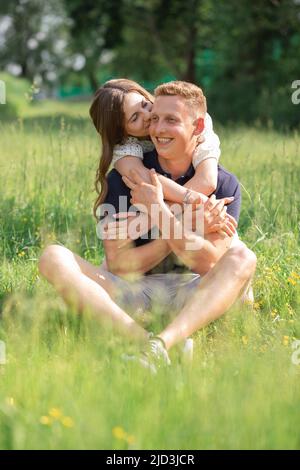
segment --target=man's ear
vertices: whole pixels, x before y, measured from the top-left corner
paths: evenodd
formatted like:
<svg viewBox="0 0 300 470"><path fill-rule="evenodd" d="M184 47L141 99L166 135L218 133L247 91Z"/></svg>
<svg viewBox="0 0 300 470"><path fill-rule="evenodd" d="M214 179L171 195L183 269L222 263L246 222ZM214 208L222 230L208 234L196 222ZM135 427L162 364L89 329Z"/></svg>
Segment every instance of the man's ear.
<svg viewBox="0 0 300 470"><path fill-rule="evenodd" d="M197 135L201 133L204 129L204 118L198 118L195 123L195 129L194 134Z"/></svg>

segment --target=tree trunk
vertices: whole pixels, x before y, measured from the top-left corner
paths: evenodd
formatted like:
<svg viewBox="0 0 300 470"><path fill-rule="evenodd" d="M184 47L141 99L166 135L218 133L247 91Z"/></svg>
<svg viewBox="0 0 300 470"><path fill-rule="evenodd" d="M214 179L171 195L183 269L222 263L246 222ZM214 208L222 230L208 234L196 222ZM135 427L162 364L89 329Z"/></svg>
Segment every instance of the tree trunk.
<svg viewBox="0 0 300 470"><path fill-rule="evenodd" d="M195 15L198 10L199 0L194 0L192 7L192 11L189 17L189 33L187 36L188 45L187 43L186 69L183 78L186 81L194 83L196 82L196 60L197 34L197 24L196 20Z"/></svg>
<svg viewBox="0 0 300 470"><path fill-rule="evenodd" d="M95 72L94 73L95 65L92 71L92 69L88 69L87 72L87 74L89 81L91 87L93 92L97 92L96 91L99 87L99 85Z"/></svg>
<svg viewBox="0 0 300 470"><path fill-rule="evenodd" d="M188 37L189 44L187 49L186 68L183 78L184 80L188 82L195 83L196 81L196 48L197 30L194 24L193 26L190 30L190 33Z"/></svg>
<svg viewBox="0 0 300 470"><path fill-rule="evenodd" d="M28 69L27 65L25 61L22 61L21 65L20 63L21 69L21 77L24 78L29 78L28 75Z"/></svg>
<svg viewBox="0 0 300 470"><path fill-rule="evenodd" d="M196 82L196 66L195 62L196 52L194 43L192 43L189 48L187 55L187 58L186 63L187 63L186 68L185 75L184 73L183 79L186 81L194 83Z"/></svg>

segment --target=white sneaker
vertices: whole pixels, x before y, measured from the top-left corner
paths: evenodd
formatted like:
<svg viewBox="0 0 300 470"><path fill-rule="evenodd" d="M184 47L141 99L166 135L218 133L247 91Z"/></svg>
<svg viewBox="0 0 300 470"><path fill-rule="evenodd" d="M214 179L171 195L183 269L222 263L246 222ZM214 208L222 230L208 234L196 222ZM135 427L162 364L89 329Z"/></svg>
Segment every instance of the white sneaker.
<svg viewBox="0 0 300 470"><path fill-rule="evenodd" d="M194 340L191 338L187 338L184 342L182 348L182 353L183 357L186 362L192 362L193 358L193 354Z"/></svg>
<svg viewBox="0 0 300 470"><path fill-rule="evenodd" d="M140 363L143 367L149 369L151 373L156 374L158 369L164 367L169 366L171 363L169 356L162 339L154 336L150 336L150 338L144 350L140 354L136 355L131 355L123 354L122 359L126 361L136 361Z"/></svg>

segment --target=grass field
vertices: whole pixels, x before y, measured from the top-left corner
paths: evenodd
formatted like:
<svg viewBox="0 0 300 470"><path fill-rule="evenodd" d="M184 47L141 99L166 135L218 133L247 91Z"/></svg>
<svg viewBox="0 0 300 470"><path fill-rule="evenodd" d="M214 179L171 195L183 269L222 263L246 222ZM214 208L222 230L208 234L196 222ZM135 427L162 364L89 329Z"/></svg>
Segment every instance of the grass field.
<svg viewBox="0 0 300 470"><path fill-rule="evenodd" d="M222 144L221 163L239 177L243 187L243 206L239 229L241 237L258 256L258 267L254 283L255 307L235 307L224 317L195 336L195 352L192 366L185 365L176 351L172 354L173 366L155 377L120 361L120 355L126 346L118 337L103 331L100 326L89 318L81 319L65 307L52 288L38 276L37 261L43 247L52 242L61 243L95 264L100 264L103 252L96 235L92 212L94 176L99 153L97 137L87 117L87 105L52 105L34 109L21 120L0 123L0 251L1 255L0 288L0 340L6 344L7 364L0 366L0 449L59 449L70 448L137 449L300 448L300 364L300 353L293 349L293 342L300 337L300 256L299 241L300 133L283 135L273 129L247 128L218 129ZM64 117L49 115L55 110L64 113Z"/></svg>

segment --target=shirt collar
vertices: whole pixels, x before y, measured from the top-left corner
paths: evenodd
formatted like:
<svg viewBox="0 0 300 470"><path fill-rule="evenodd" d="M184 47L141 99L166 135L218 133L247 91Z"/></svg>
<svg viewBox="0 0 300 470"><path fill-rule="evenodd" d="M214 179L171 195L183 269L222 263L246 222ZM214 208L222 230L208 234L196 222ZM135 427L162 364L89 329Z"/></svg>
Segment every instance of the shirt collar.
<svg viewBox="0 0 300 470"><path fill-rule="evenodd" d="M152 161L153 165L152 166L155 170L158 173L166 177L171 179L172 178L170 173L162 169L158 159L158 155L155 149L153 152L153 157L155 157ZM183 185L183 184L194 176L195 172L193 165L191 164L185 173L175 180L176 183Z"/></svg>

